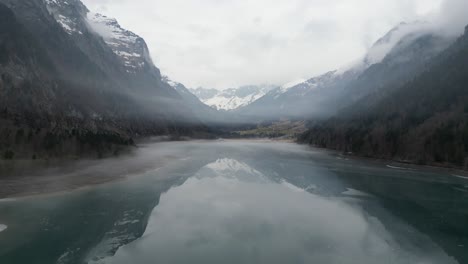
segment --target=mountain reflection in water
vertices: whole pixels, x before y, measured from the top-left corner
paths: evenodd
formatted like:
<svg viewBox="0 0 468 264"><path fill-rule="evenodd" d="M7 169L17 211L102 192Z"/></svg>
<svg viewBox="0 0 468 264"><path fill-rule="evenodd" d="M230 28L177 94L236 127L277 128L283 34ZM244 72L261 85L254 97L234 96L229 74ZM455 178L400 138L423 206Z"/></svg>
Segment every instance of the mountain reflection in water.
<svg viewBox="0 0 468 264"><path fill-rule="evenodd" d="M223 158L207 165L180 186L173 188L163 195L158 206L152 213L146 232L141 239L121 249L109 263L152 263L156 261L163 263L412 263L456 263L426 236L417 234L417 231L382 211L380 215L391 219L397 233L390 234L382 222L362 209L359 201L352 201L354 193L333 198L312 194L282 179L270 179L262 173L246 164L233 159ZM419 244L411 244L417 240Z"/></svg>

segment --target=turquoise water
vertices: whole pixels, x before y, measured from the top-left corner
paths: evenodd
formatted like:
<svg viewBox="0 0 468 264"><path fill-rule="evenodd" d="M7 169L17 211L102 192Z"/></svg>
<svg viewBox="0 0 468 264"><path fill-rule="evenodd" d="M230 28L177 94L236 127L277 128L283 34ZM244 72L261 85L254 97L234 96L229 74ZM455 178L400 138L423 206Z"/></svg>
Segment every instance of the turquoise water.
<svg viewBox="0 0 468 264"><path fill-rule="evenodd" d="M120 179L118 167L133 167L145 157L145 170L115 182L68 192L17 199L0 199L0 263L276 263L468 263L468 184L465 179L440 171L424 171L376 162L353 160L335 154L288 143L236 141L149 144L140 151L144 154L104 164ZM159 156L150 156L153 151L159 153L170 153L171 158L160 167ZM94 167L76 168L92 174ZM154 167L148 166L148 157L154 158ZM105 172L96 169L96 177Z"/></svg>

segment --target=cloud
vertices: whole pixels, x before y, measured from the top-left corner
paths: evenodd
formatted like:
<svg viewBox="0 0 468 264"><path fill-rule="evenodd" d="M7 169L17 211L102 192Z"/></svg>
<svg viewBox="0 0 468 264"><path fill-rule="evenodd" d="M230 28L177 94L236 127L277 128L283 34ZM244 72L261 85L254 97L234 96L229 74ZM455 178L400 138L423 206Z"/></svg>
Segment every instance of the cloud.
<svg viewBox="0 0 468 264"><path fill-rule="evenodd" d="M440 11L437 15L435 23L441 27L441 31L453 35L457 35L461 34L464 30L465 26L468 25L468 1L464 0L445 0L441 6Z"/></svg>
<svg viewBox="0 0 468 264"><path fill-rule="evenodd" d="M114 17L125 27L137 33L146 39L150 48L154 61L164 74L191 87L203 86L221 89L248 84L283 84L296 79L307 78L337 68L362 56L372 43L401 21L410 21L431 12L440 5L440 0L363 0L359 1L339 0L330 1L312 0L289 0L280 1L260 0L252 1L202 0L198 1L176 0L141 0L137 1L125 0L83 0L91 10L101 12ZM455 26L456 21L451 21L447 24ZM449 0L461 4L466 1ZM447 7L451 13L452 4Z"/></svg>

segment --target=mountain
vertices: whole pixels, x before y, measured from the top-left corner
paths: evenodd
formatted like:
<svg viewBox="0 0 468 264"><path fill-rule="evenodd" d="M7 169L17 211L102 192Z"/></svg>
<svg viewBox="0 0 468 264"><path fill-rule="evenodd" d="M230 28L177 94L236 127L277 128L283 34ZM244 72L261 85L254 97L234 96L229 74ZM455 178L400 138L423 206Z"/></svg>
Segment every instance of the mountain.
<svg viewBox="0 0 468 264"><path fill-rule="evenodd" d="M326 97L330 90L329 88L345 83L351 76L345 75L339 76L335 70L298 84L292 87L283 86L272 90L251 104L238 109L236 112L248 120L263 120L270 121L284 118L289 119L300 119L313 114L317 115L322 111L328 110L320 104L320 96Z"/></svg>
<svg viewBox="0 0 468 264"><path fill-rule="evenodd" d="M0 87L0 154L5 158L53 157L67 155L78 156L93 152L102 155L119 151L123 145L132 145L134 139L144 136L168 134L182 135L205 134L206 128L193 113L185 99L172 87L163 81L159 69L152 63L145 41L135 34L120 27L116 20L92 13L78 0L0 0Z"/></svg>
<svg viewBox="0 0 468 264"><path fill-rule="evenodd" d="M92 62L96 64L109 75L115 78L124 85L133 89L138 89L138 92L155 94L167 97L177 97L177 93L162 82L160 71L156 68L151 59L148 48L144 40L134 33L122 28L115 19L91 12L82 4L80 0L45 0L47 9L52 16L67 34L74 43Z"/></svg>
<svg viewBox="0 0 468 264"><path fill-rule="evenodd" d="M263 97L251 104L238 110L243 116L256 120L272 120L280 118L295 119L321 119L329 117L363 97L395 82L404 82L412 78L417 72L422 70L427 61L438 54L453 42L453 38L435 35L431 30L429 24L422 22L401 23L376 42L369 50L363 59L349 67L328 72L286 89L275 89Z"/></svg>
<svg viewBox="0 0 468 264"><path fill-rule="evenodd" d="M312 123L310 130L301 137L301 141L322 147L331 148L364 156L398 160L423 164L446 165L468 168L468 26L464 34L448 48L429 61L424 68L405 83L395 82L385 89L380 90L363 97L334 117L326 121ZM421 44L427 43L427 38Z"/></svg>
<svg viewBox="0 0 468 264"><path fill-rule="evenodd" d="M233 88L220 91L215 89L209 89L203 88L191 89L190 91L198 97L202 102L211 107L217 110L222 110L229 111L244 107L254 102L265 95L270 91L277 87L270 85L251 85L247 86L243 86L238 88Z"/></svg>
<svg viewBox="0 0 468 264"><path fill-rule="evenodd" d="M175 90L176 90L190 109L191 109L192 113L197 119L213 128L218 125L223 124L235 120L233 117L227 118L230 114L226 112L221 112L205 104L195 95L187 88L181 83L172 80L167 76L163 76L162 80Z"/></svg>

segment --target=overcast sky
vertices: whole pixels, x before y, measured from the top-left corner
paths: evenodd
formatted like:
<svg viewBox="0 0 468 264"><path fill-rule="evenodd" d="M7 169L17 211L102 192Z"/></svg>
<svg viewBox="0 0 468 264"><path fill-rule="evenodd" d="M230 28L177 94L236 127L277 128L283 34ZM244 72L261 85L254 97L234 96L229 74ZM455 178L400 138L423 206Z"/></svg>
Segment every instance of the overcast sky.
<svg viewBox="0 0 468 264"><path fill-rule="evenodd" d="M308 78L353 62L362 56L372 43L401 21L412 21L439 13L444 0L252 0L83 0L89 9L116 18L122 26L142 36L147 42L156 65L165 74L189 87L203 87L221 89L249 84L282 84L302 78ZM460 3L466 7L467 0L445 0ZM467 15L463 12L459 15L463 18Z"/></svg>

